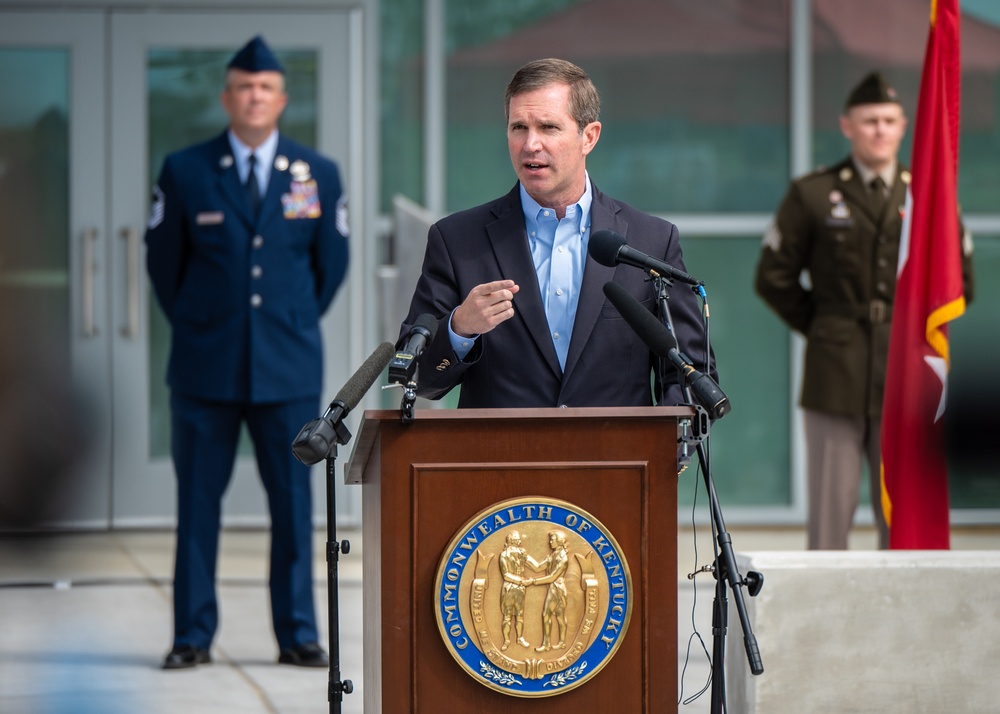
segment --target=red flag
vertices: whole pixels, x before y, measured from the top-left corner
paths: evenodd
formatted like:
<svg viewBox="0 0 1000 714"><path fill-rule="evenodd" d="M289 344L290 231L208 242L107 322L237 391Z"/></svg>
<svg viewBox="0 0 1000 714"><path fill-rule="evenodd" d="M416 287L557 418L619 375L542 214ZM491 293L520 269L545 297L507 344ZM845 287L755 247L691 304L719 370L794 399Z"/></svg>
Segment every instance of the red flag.
<svg viewBox="0 0 1000 714"><path fill-rule="evenodd" d="M949 549L949 521L948 476L943 444L943 421L949 361L948 323L966 311L963 292L957 188L960 82L959 0L931 0L930 26L916 114L912 155L912 177L903 228L888 360L882 422L882 507L890 526L890 547L894 549Z"/></svg>

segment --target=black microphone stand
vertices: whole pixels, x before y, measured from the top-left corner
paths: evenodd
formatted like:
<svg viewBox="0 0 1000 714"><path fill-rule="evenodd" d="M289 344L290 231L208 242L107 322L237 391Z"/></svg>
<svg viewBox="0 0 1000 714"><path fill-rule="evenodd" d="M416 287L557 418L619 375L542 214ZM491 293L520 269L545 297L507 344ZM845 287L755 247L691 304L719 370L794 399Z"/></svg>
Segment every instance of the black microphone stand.
<svg viewBox="0 0 1000 714"><path fill-rule="evenodd" d="M414 411L417 385L415 379L411 379L403 387L404 391L400 406L402 424L407 425L412 424L414 417Z"/></svg>
<svg viewBox="0 0 1000 714"><path fill-rule="evenodd" d="M741 577L736 563L731 537L726 528L710 467L710 461L703 441L709 437L710 418L696 420L704 432L696 441L696 450L704 479L711 512L713 529L718 545L712 570L716 580L715 595L713 606L713 637L711 714L721 714L727 710L725 699L725 641L728 624L728 604L726 584L732 589L743 631L746 651L752 673L757 676L764 671L758 645L750 624L741 587L746 585L750 596L758 595L763 583L763 575L751 570L745 579ZM657 289L659 310L667 328L676 339L669 308L669 294L667 288L673 285L673 281L663 277L653 277ZM678 369L678 378L682 381L685 397L697 409L701 409L692 398L690 384L683 372Z"/></svg>
<svg viewBox="0 0 1000 714"><path fill-rule="evenodd" d="M328 686L329 713L334 714L342 714L343 694L351 694L354 689L352 680L341 680L340 662L339 597L339 553L350 553L350 544L348 540L338 541L336 535L336 527L337 519L335 486L337 449L338 445L346 445L352 436L341 418L333 425L335 437L326 456L327 528L326 560L327 564L329 652L330 664Z"/></svg>

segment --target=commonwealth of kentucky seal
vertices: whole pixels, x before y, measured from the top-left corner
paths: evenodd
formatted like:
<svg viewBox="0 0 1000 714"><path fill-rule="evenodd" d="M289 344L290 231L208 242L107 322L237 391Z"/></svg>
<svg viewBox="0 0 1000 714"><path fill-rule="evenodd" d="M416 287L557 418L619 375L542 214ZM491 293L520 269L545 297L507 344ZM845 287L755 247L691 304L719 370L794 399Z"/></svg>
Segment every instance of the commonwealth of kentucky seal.
<svg viewBox="0 0 1000 714"><path fill-rule="evenodd" d="M613 535L589 513L567 502L543 497L525 497L497 503L473 517L451 540L438 566L435 582L435 612L440 633L453 657L474 678L487 687L518 697L542 697L560 694L583 684L611 660L626 634L633 602L630 570Z"/></svg>

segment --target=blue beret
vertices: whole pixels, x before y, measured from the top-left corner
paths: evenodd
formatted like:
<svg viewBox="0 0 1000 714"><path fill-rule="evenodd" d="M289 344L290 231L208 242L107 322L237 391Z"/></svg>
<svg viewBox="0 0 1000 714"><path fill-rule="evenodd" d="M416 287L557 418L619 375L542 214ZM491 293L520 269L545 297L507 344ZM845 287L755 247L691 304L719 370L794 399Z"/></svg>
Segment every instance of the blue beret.
<svg viewBox="0 0 1000 714"><path fill-rule="evenodd" d="M276 71L284 74L285 70L261 36L259 35L253 38L241 49L236 53L227 65L227 69L237 69L249 72Z"/></svg>

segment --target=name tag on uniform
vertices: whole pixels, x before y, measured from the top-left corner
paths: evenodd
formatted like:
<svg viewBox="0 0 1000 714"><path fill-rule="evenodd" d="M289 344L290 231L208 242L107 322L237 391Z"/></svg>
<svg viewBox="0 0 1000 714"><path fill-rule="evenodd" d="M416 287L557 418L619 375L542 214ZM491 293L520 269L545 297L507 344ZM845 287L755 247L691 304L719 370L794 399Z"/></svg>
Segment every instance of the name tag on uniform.
<svg viewBox="0 0 1000 714"><path fill-rule="evenodd" d="M216 225L224 223L224 212L220 211L212 211L210 212L201 212L196 215L196 224L200 226L209 225Z"/></svg>
<svg viewBox="0 0 1000 714"><path fill-rule="evenodd" d="M284 215L285 219L319 218L322 214L317 185L314 179L302 181L292 181L289 192L281 196Z"/></svg>
<svg viewBox="0 0 1000 714"><path fill-rule="evenodd" d="M827 227L836 228L849 228L853 226L854 222L849 208L842 200L831 207L830 216L827 217L825 222ZM841 198L839 192L835 192L838 199ZM834 197L834 192L831 192L831 201Z"/></svg>

